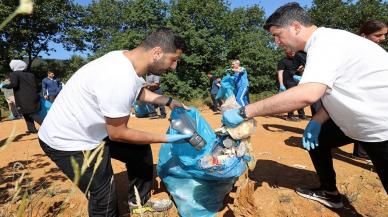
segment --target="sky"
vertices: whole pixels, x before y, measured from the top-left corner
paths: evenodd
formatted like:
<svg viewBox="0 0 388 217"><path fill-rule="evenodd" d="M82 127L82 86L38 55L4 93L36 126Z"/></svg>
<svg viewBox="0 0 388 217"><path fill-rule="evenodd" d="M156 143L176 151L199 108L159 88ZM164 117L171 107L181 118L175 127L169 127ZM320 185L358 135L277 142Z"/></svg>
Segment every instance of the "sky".
<svg viewBox="0 0 388 217"><path fill-rule="evenodd" d="M274 12L277 8L289 2L297 2L303 7L305 6L310 7L312 2L312 0L230 0L231 6L232 8L241 7L248 7L257 4L263 7L264 10L266 14L266 16L268 16ZM86 56L86 54L77 52L69 52L65 50L64 49L61 44L51 43L49 45L50 48L53 48L57 51L53 52L52 53L51 51L49 56L42 52L41 55L43 58L58 59L69 59L72 55L77 54L77 55ZM87 5L93 1L91 0L75 0L75 2L80 4L83 5Z"/></svg>

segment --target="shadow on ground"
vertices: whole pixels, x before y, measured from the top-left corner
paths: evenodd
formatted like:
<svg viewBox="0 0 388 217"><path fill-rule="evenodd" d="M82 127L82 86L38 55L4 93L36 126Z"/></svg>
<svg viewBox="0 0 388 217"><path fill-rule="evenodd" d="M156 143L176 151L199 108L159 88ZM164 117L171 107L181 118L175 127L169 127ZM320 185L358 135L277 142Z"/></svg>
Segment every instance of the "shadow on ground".
<svg viewBox="0 0 388 217"><path fill-rule="evenodd" d="M266 183L273 188L277 188L281 187L286 188L293 190L298 186L307 187L317 187L310 184L315 182L317 186L319 182L315 173L307 170L292 167L270 160L257 160L256 167L250 174L249 176L251 180L255 181L255 190L264 183ZM330 209L342 217L361 217L362 215L358 213L348 200L343 196L345 208L341 209Z"/></svg>

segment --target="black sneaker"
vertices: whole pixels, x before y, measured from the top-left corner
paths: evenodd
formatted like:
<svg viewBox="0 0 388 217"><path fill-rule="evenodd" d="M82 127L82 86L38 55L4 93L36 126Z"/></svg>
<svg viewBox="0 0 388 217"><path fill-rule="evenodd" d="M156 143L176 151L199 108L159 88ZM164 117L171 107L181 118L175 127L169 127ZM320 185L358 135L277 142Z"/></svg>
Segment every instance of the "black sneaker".
<svg viewBox="0 0 388 217"><path fill-rule="evenodd" d="M296 117L286 117L285 120L288 121L292 121L295 122L300 120Z"/></svg>
<svg viewBox="0 0 388 217"><path fill-rule="evenodd" d="M303 115L299 116L299 119L303 120L307 120L308 119L307 116Z"/></svg>
<svg viewBox="0 0 388 217"><path fill-rule="evenodd" d="M301 196L309 199L317 201L328 207L338 209L338 208L342 208L344 205L342 201L342 199L341 194L332 194L328 193L320 188L311 189L303 188L299 188L299 187L295 189L296 193Z"/></svg>

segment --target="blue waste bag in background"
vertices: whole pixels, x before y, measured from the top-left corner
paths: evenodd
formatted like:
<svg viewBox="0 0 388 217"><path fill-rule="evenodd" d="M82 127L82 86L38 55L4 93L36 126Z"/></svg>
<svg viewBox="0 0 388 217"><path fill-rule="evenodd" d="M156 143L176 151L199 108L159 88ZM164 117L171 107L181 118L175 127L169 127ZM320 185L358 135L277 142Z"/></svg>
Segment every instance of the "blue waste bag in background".
<svg viewBox="0 0 388 217"><path fill-rule="evenodd" d="M46 98L40 97L40 109L39 114L42 118L43 119L45 118L48 112L51 107L52 103L48 100L44 99Z"/></svg>
<svg viewBox="0 0 388 217"><path fill-rule="evenodd" d="M186 111L181 108L175 108L171 114L171 119L175 119L179 116L179 112L184 112L195 121L197 133L206 140L206 144L199 152L189 143L185 141L162 144L159 154L159 159L157 168L158 174L166 186L169 192L173 197L180 215L183 217L197 216L206 217L214 217L222 207L224 198L231 190L235 182L243 173L247 169L245 157L232 157L230 161L214 169L201 169L200 161L203 157L211 155L214 148L217 144L217 138L211 127L195 108ZM177 134L178 132L170 127L166 133Z"/></svg>
<svg viewBox="0 0 388 217"><path fill-rule="evenodd" d="M133 106L135 111L135 115L138 119L139 118L147 117L149 114L154 112L154 107L151 105L147 103L143 102L136 101Z"/></svg>
<svg viewBox="0 0 388 217"><path fill-rule="evenodd" d="M236 94L235 91L236 93L235 81L234 76L232 76L229 74L228 74L224 76L221 81L221 86L219 90L218 91L216 98L218 100L222 99L225 100L231 96Z"/></svg>

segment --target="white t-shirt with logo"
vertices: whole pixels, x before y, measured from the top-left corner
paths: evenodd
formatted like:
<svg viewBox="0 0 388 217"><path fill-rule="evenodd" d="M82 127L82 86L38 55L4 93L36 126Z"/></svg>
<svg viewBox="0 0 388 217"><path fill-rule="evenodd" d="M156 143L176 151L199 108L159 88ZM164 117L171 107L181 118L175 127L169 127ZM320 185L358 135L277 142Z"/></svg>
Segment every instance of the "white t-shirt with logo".
<svg viewBox="0 0 388 217"><path fill-rule="evenodd" d="M107 133L105 117L114 118L129 116L132 104L136 99L145 81L140 77L136 73L131 62L124 56L123 51L113 51L83 66L72 76L58 96L49 111L41 126L38 134L40 139L52 148L64 151L68 151L91 150L97 147L103 138L107 137Z"/></svg>
<svg viewBox="0 0 388 217"><path fill-rule="evenodd" d="M388 140L388 54L385 50L375 43L369 40L354 34L345 31L321 27L316 30L306 44L307 60L304 72L300 83L306 83L315 82L325 84L328 88L325 94L322 98L322 102L330 117L345 134L351 138L361 141L370 142L379 142Z"/></svg>

